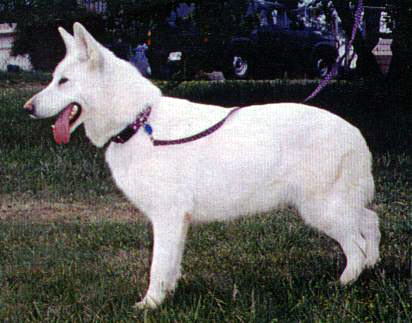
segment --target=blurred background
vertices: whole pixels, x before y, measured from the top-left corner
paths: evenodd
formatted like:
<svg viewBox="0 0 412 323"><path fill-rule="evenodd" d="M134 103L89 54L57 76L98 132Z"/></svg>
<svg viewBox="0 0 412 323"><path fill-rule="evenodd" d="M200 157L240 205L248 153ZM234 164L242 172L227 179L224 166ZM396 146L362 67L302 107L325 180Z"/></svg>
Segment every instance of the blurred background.
<svg viewBox="0 0 412 323"><path fill-rule="evenodd" d="M64 55L64 49L56 28L61 25L70 31L74 21L81 21L98 40L114 51L119 57L131 61L145 76L157 79L262 79L285 78L316 78L325 76L335 61L340 57L339 78L358 78L389 79L394 82L411 78L412 64L412 1L375 0L365 1L360 28L352 47L346 47L352 31L357 1L329 0L289 0L279 1L245 0L211 1L145 0L2 0L0 4L0 69L6 70L26 69L51 70Z"/></svg>

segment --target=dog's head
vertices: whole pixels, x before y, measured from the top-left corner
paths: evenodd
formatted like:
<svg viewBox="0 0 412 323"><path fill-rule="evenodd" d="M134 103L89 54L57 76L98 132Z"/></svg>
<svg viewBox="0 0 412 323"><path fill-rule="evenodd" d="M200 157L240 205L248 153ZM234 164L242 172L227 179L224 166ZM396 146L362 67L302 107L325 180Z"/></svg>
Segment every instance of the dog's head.
<svg viewBox="0 0 412 323"><path fill-rule="evenodd" d="M53 133L55 141L60 144L69 142L71 133L80 125L84 124L87 135L96 146L103 146L108 140L134 121L137 115L149 105L156 105L161 95L159 89L141 75L136 68L127 62L118 58L94 39L81 24L75 23L73 27L73 36L61 27L59 31L66 47L66 56L55 69L51 83L43 90L31 98L23 107L35 118L49 118L57 115L57 119L53 127Z"/></svg>

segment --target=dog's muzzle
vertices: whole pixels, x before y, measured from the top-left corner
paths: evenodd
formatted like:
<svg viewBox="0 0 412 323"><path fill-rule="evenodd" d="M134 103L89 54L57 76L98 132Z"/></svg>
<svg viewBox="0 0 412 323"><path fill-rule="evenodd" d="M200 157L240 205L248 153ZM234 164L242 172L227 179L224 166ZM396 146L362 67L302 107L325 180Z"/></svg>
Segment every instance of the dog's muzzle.
<svg viewBox="0 0 412 323"><path fill-rule="evenodd" d="M31 100L27 102L23 107L24 108L26 112L28 112L31 117L35 118L36 116L36 111L35 106L32 102Z"/></svg>

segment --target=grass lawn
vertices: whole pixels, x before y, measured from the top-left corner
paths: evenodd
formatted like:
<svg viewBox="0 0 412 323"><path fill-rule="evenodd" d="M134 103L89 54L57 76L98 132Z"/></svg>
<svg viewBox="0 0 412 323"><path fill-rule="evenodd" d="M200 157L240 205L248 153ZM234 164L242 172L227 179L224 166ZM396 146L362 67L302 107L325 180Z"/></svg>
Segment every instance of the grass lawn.
<svg viewBox="0 0 412 323"><path fill-rule="evenodd" d="M69 145L60 148L52 140L49 121L31 121L20 109L25 100L41 87L42 78L15 84L0 79L0 258L0 321L80 321L203 322L411 322L412 314L412 213L411 200L412 156L405 152L375 152L374 173L377 191L373 207L381 218L381 260L375 268L364 272L356 283L347 287L340 287L337 280L345 265L343 253L334 241L303 225L293 208L230 222L193 226L190 230L183 262L183 276L174 294L156 311L134 311L131 306L142 297L147 287L152 242L150 224L121 196L110 179L109 172L103 161L103 152L89 144L82 131L78 131Z"/></svg>

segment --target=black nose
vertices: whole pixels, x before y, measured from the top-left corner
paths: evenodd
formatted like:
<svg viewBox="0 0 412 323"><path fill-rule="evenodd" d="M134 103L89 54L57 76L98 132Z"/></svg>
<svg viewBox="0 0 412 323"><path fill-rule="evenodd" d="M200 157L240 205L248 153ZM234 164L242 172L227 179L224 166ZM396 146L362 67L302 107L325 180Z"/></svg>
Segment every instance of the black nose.
<svg viewBox="0 0 412 323"><path fill-rule="evenodd" d="M28 102L24 105L24 109L31 115L34 116L35 114L35 107L33 103L29 101L30 102Z"/></svg>

